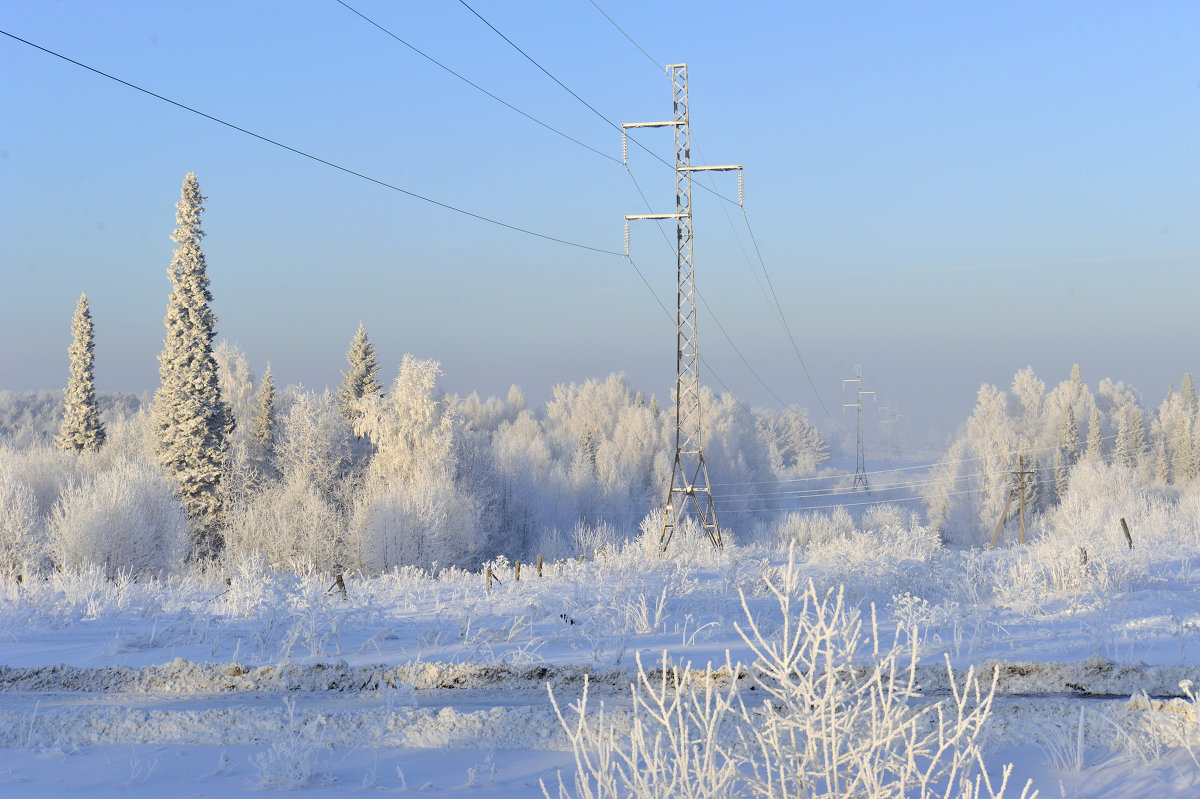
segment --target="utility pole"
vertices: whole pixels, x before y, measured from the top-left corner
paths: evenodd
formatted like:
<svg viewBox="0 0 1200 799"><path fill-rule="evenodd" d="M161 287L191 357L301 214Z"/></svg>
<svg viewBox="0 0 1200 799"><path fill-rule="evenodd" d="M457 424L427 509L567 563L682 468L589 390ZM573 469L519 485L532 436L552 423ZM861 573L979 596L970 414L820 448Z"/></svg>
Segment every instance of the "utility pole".
<svg viewBox="0 0 1200 799"><path fill-rule="evenodd" d="M1035 474L1034 470L1026 468L1024 455L1020 455L1018 461L1018 468L1010 473L1016 482L1010 491L1005 507L992 539L989 545L989 549L993 549L1006 520L1008 511L1011 506L1013 499L1019 497L1019 544L1024 546L1026 539L1025 510L1026 506L1026 488L1032 478Z"/></svg>
<svg viewBox="0 0 1200 799"><path fill-rule="evenodd" d="M843 380L843 391L848 383L856 383L856 402L852 404L844 404L843 409L852 407L857 409L857 445L856 470L852 490L857 492L860 488L869 492L869 484L867 478L865 466L865 450L863 433L862 410L862 396L867 395L875 396L875 391L863 391L862 386L862 365L855 365L856 377Z"/></svg>
<svg viewBox="0 0 1200 799"><path fill-rule="evenodd" d="M671 481L667 496L660 541L661 548L665 550L690 504L714 547L722 547L722 541L704 457L701 417L696 297L692 237L691 174L700 171L739 171L739 202L741 198L741 165L713 166L692 166L690 160L690 138L687 71L687 64L673 64L666 67L673 86L674 120L666 122L629 123L622 125L622 151L624 160L627 153L627 131L632 128L672 127L674 131L676 204L674 214L638 214L625 216L626 257L629 257L629 220L675 219L677 227L676 445Z"/></svg>

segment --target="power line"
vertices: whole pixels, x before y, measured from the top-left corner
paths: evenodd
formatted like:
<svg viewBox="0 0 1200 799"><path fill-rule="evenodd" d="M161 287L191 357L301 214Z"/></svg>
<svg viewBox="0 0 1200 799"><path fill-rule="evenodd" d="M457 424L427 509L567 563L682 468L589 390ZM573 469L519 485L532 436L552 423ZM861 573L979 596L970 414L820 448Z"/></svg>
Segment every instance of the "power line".
<svg viewBox="0 0 1200 799"><path fill-rule="evenodd" d="M468 4L465 0L459 0L460 4L469 11L508 44L538 69L591 111L600 119L620 133L622 128L603 114L549 71ZM664 159L634 137L628 136L631 141L665 166L674 169L674 165ZM727 202L734 202L729 198L725 197L714 190L700 184L702 188L714 194Z"/></svg>
<svg viewBox="0 0 1200 799"><path fill-rule="evenodd" d="M707 311L737 356L759 383L775 401L779 403L781 407L786 407L786 403L771 389L749 362L735 343L708 303L705 297L697 289L697 295ZM626 171L633 183L648 211L652 212L652 207L636 178L626 163ZM666 245L674 256L674 249L660 221L655 220ZM753 417L753 412L738 398L738 403L749 416ZM666 306L654 295L660 306L666 311ZM701 358L702 363L711 370L706 359ZM734 393L722 383L728 393Z"/></svg>
<svg viewBox="0 0 1200 799"><path fill-rule="evenodd" d="M356 171L239 126L134 84L0 29L0 34L110 80L264 142L347 174L425 202L484 222L546 240L577 248L620 257L622 253L576 242L541 233L463 209Z"/></svg>
<svg viewBox="0 0 1200 799"><path fill-rule="evenodd" d="M382 32L448 73L506 107L546 129L598 155L616 163L620 163L619 159L601 151L569 135L513 105L434 58L371 18L341 0L335 0L342 6Z"/></svg>
<svg viewBox="0 0 1200 799"><path fill-rule="evenodd" d="M773 284L767 271L766 266L749 221L744 204L738 203L742 211L743 217L752 241L768 285L770 289L777 315L782 323L789 340L800 364L803 373L817 399L818 403L828 418L837 430L841 431L842 427L832 415L826 405L821 394L816 385L800 352L794 336L789 326L774 288ZM589 0L594 7L628 40L654 64L656 68L659 66L657 61L650 56L647 52L606 13L596 4L595 0ZM721 209L724 211L739 247L741 249L748 266L751 266L751 271L755 278L758 283L757 273L749 262L749 258L747 254L728 214L728 211L723 204ZM729 200L718 193L715 186L710 191L723 199ZM696 143L697 152L703 160L703 156L698 143ZM775 394L768 389L768 391L774 398ZM760 290L762 290L761 282L759 284ZM746 367L750 368L748 362ZM763 383L760 377L759 382ZM704 184L700 184L703 189Z"/></svg>
<svg viewBox="0 0 1200 799"><path fill-rule="evenodd" d="M594 0L589 0L590 4L598 11L631 43L657 68L660 68L660 62L655 59L643 48L610 17Z"/></svg>

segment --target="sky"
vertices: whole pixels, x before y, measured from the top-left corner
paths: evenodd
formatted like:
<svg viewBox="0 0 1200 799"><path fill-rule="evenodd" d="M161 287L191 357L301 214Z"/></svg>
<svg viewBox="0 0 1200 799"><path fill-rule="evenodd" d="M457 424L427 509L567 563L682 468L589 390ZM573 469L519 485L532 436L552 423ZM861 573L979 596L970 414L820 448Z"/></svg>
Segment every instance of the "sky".
<svg viewBox="0 0 1200 799"><path fill-rule="evenodd" d="M744 164L746 214L699 184L735 199L736 177L696 178L693 224L703 382L757 407L804 406L824 427L849 426L855 364L880 404L898 410L907 440L920 444L952 430L969 415L980 383L1007 384L1027 364L1053 386L1078 362L1093 389L1102 377L1126 380L1154 407L1184 372L1200 373L1200 47L1200 1L1126 2L694 2L445 0L419 3L345 0L354 10L571 141L470 87L335 0L198 4L9 0L0 9L0 29L221 120L409 192L574 245L558 243L467 216L321 164L122 85L3 35L0 43L0 389L24 391L64 386L72 314L80 292L87 294L96 326L96 379L100 391L152 391L157 384L176 204L183 175L194 170L207 200L204 244L220 337L239 345L259 373L269 361L277 383L336 387L354 331L364 322L389 381L406 352L441 361L446 391L503 396L514 383L539 405L556 385L624 371L634 388L665 398L675 385L674 231L634 222L630 262L623 258L623 215L674 210L674 178L672 144L667 130L640 131L624 168L617 124L671 119L671 88L663 64L688 63L693 164ZM551 74L561 86L480 20L480 15Z"/></svg>

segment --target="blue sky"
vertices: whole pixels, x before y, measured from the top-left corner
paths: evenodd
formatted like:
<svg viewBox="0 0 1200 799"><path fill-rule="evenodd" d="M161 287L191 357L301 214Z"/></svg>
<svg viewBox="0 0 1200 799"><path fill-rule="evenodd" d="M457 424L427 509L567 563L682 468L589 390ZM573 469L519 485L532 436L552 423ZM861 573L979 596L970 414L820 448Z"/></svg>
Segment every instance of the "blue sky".
<svg viewBox="0 0 1200 799"><path fill-rule="evenodd" d="M705 381L760 406L795 403L841 418L842 381L861 362L868 386L901 410L913 441L965 419L981 381L1006 385L1026 363L1053 385L1078 361L1093 387L1103 376L1127 380L1153 405L1184 371L1200 372L1200 147L1200 2L678 3L605 0L598 4L659 63L688 62L694 163L744 163L749 224L820 401L763 292L761 269L740 212L695 189L696 280L709 307L699 321ZM97 380L101 390L153 390L162 338L175 203L184 173L194 170L208 199L205 244L220 335L238 343L259 371L270 360L278 382L336 386L358 321L365 323L389 377L405 352L442 361L447 390L502 395L513 382L539 403L553 384L625 371L636 388L665 397L674 383L674 322L624 259L545 241L452 213L295 156L0 36L0 389L55 388L65 383L71 314L80 291L88 294L97 328ZM92 3L5 3L0 28L199 110L370 176L504 222L606 250L623 249L623 215L648 210L622 166L548 132L440 70L335 2ZM586 0L533 3L472 0L471 6L608 119L618 123L671 118L668 79ZM359 11L508 102L588 145L619 159L620 135L521 56L458 2L346 1ZM651 222L633 228L633 257L662 302L674 310L674 254ZM631 146L630 169L657 212L673 209L672 171ZM668 132L648 130L638 138L666 160L673 157ZM735 179L722 177L718 189L734 197Z"/></svg>

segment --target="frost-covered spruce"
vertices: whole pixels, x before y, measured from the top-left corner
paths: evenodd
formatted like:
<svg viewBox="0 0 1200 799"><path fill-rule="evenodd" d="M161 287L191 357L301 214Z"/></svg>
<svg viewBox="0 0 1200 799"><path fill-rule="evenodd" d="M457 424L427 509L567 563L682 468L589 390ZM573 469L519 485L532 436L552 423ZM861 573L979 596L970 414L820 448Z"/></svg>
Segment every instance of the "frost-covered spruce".
<svg viewBox="0 0 1200 799"><path fill-rule="evenodd" d="M168 273L173 285L165 318L166 334L160 360L161 385L155 396L153 414L160 462L175 478L193 529L193 558L213 557L220 550L221 475L225 465L233 422L229 407L221 398L216 361L212 353L216 319L209 305L211 301L205 258L199 243L204 235L199 219L205 199L192 172L184 178L176 215L177 227L171 237L177 245Z"/></svg>
<svg viewBox="0 0 1200 799"><path fill-rule="evenodd" d="M101 420L94 382L94 327L85 293L81 295L74 314L72 326L72 342L68 350L70 361L70 373L64 399L64 414L60 432L55 441L59 448L65 451L97 450L105 442L106 434Z"/></svg>
<svg viewBox="0 0 1200 799"><path fill-rule="evenodd" d="M270 365L268 362L261 381L257 398L255 415L253 421L253 437L263 448L265 454L273 451L277 396Z"/></svg>
<svg viewBox="0 0 1200 799"><path fill-rule="evenodd" d="M343 374L343 382L338 394L338 402L344 416L352 423L362 414L358 402L365 396L377 395L383 389L377 378L380 371L373 346L367 336L364 326L361 321L347 354L347 360L350 368Z"/></svg>

